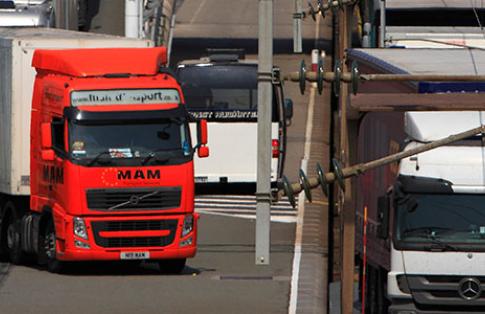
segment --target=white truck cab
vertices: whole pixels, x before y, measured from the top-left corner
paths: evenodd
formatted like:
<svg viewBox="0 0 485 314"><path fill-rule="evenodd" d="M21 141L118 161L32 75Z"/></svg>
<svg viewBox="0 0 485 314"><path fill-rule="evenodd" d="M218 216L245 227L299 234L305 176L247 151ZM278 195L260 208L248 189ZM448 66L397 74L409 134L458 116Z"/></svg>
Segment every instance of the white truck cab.
<svg viewBox="0 0 485 314"><path fill-rule="evenodd" d="M257 60L245 59L243 50L233 49L215 49L208 51L209 56L196 60L185 60L179 63L176 70L178 79L183 89L187 109L194 118L202 118L207 120L211 141L211 156L206 159L195 158L194 162L196 183L206 185L248 184L255 187L257 176L257 116L258 112L257 91ZM286 151L286 137L287 129L292 117L293 105L291 100L284 98L282 83L279 78L279 70L275 69L275 78L273 82L273 94L271 132L272 143L271 174L271 184L274 189L283 173ZM191 131L195 133L195 124L191 124Z"/></svg>
<svg viewBox="0 0 485 314"><path fill-rule="evenodd" d="M431 309L449 313L454 311L462 313L485 308L485 216L485 148L480 135L451 145L442 147L404 159L400 163L398 178L394 187L391 206L394 218L392 223L391 268L388 274L387 295L391 302L390 313L426 313ZM405 116L405 130L410 139L405 150L481 125L485 122L484 112L408 112Z"/></svg>

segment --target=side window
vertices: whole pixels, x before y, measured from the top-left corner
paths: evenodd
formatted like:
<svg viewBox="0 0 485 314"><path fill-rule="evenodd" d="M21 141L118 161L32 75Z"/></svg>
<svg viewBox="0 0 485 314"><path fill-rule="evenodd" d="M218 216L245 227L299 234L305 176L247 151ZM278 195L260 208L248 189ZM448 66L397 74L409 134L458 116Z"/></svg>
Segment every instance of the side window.
<svg viewBox="0 0 485 314"><path fill-rule="evenodd" d="M272 118L272 122L278 122L282 121L282 110L281 105L282 107L281 98L282 96L281 85L275 85L277 84L273 85L273 101Z"/></svg>
<svg viewBox="0 0 485 314"><path fill-rule="evenodd" d="M52 124L52 139L53 149L58 153L65 153L66 151L65 146L65 142L64 140L65 136L64 119L58 118L53 118Z"/></svg>

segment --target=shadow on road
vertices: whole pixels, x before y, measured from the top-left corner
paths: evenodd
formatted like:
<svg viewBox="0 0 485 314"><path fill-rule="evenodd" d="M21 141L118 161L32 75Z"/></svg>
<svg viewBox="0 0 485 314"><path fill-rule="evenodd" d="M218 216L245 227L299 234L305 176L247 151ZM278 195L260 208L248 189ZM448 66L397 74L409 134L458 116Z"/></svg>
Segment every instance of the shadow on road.
<svg viewBox="0 0 485 314"><path fill-rule="evenodd" d="M204 272L216 271L213 269L197 268L186 265L181 274L173 274L161 271L160 270L158 264L155 262L129 262L112 261L108 262L70 262L63 265L61 276L143 276L151 276L155 275L160 276L189 276L198 275ZM0 264L1 265L8 265L0 269L0 288L3 280L6 277L10 264ZM21 265L23 266L47 272L46 268L35 264Z"/></svg>
<svg viewBox="0 0 485 314"><path fill-rule="evenodd" d="M232 184L221 184L213 183L215 184L207 183L202 184L195 184L195 191L196 195L215 194L222 194L245 195L254 195L256 188L256 184L252 183Z"/></svg>
<svg viewBox="0 0 485 314"><path fill-rule="evenodd" d="M254 244L201 244L197 247L199 252L208 253L255 253L255 248ZM271 244L270 251L272 253L294 253L294 246L286 244Z"/></svg>
<svg viewBox="0 0 485 314"><path fill-rule="evenodd" d="M8 263L0 263L0 288L1 288L3 283L5 279L8 275L10 266Z"/></svg>

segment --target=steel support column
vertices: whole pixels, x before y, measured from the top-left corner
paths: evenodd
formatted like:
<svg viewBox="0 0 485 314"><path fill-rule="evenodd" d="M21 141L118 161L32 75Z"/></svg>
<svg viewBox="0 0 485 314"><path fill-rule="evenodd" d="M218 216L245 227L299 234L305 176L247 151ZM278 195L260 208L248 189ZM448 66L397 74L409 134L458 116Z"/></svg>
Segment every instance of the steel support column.
<svg viewBox="0 0 485 314"><path fill-rule="evenodd" d="M355 224L355 209L352 204L352 188L351 183L348 179L345 183L345 192L341 190L339 201L341 216L341 314L351 314L353 310L354 246ZM349 165L350 158L349 145L350 141L347 114L347 109L349 98L349 85L340 83L340 90L339 104L340 114L340 145L339 156L344 166ZM342 68L343 72L347 72L347 67L345 58L346 50L350 47L352 10L352 6L344 6L339 14L339 46L338 57L342 62Z"/></svg>
<svg viewBox="0 0 485 314"><path fill-rule="evenodd" d="M257 144L258 146L257 153L257 185L256 198L257 202L256 215L256 248L255 263L261 265L269 265L270 261L270 219L271 197L271 133L272 99L273 95L272 86L273 50L273 0L259 0L259 31L258 54L258 136Z"/></svg>
<svg viewBox="0 0 485 314"><path fill-rule="evenodd" d="M294 0L295 2L295 10L293 16L293 52L296 53L302 53L302 21L303 17L302 6L301 0Z"/></svg>

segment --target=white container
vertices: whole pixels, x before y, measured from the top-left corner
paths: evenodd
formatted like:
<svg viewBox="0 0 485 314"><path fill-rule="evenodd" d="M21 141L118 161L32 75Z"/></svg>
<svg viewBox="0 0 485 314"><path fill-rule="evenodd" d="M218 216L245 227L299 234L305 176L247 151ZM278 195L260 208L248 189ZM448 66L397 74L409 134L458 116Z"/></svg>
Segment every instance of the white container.
<svg viewBox="0 0 485 314"><path fill-rule="evenodd" d="M152 41L107 35L43 28L0 28L0 192L12 195L30 195L30 117L33 85L36 72L31 65L33 54L36 49L110 48L115 47L153 47Z"/></svg>

